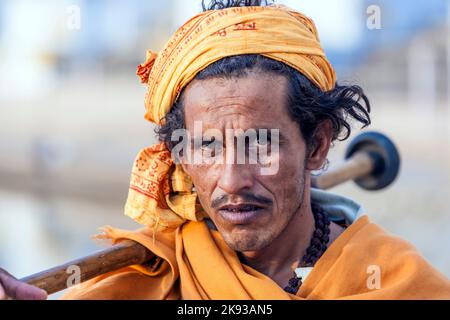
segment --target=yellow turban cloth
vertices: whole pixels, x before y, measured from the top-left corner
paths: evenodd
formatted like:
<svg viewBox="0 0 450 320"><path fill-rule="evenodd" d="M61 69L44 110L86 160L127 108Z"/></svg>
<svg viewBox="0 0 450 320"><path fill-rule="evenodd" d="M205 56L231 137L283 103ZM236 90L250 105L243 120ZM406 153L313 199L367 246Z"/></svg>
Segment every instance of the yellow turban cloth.
<svg viewBox="0 0 450 320"><path fill-rule="evenodd" d="M148 50L146 62L138 67L137 73L148 88L145 100L146 111L145 118L160 125L185 86L202 70L211 64L225 57L246 54L259 54L284 63L299 71L324 91L332 90L336 81L334 71L321 47L316 28L313 21L298 12L283 6L272 6L262 7L241 7L207 11L195 16L186 23L172 36L159 55ZM172 229L177 227L187 220L200 221L204 216L195 194L192 190L192 181L179 166L175 166L168 151L162 143L145 149L140 152L133 167L130 188L125 210L126 214L142 224L159 230Z"/></svg>

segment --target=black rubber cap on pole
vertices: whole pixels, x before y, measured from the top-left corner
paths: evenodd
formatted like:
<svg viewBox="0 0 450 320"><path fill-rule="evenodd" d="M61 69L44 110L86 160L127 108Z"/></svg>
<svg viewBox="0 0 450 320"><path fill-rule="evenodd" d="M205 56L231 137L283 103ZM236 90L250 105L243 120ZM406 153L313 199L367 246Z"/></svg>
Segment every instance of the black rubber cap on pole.
<svg viewBox="0 0 450 320"><path fill-rule="evenodd" d="M385 135L379 132L373 131L368 131L356 136L349 145L346 152L345 157L347 159L357 152L362 151L367 152L372 159L374 166L372 173L364 177L359 178L355 180L355 183L362 188L368 190L379 190L385 188L394 182L399 173L400 167L400 157L397 149L394 143Z"/></svg>

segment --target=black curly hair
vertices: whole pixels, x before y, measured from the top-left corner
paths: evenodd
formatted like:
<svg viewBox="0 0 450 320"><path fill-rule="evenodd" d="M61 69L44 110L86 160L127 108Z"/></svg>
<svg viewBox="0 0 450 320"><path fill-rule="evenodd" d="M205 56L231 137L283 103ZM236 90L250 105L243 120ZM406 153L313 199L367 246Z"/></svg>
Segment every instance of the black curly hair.
<svg viewBox="0 0 450 320"><path fill-rule="evenodd" d="M227 1L219 0L213 0L208 2L210 3L206 4L205 5L205 0L203 0L202 3L203 11L212 10L217 10L234 7L255 6L261 6L268 5L274 1L266 0L225 0Z"/></svg>
<svg viewBox="0 0 450 320"><path fill-rule="evenodd" d="M204 80L214 78L237 78L246 76L250 70L285 76L288 80L288 111L290 115L298 124L309 151L313 149L315 141L314 136L319 125L325 121L330 121L333 126L333 134L332 141L339 140L344 141L350 136L352 128L351 122L356 121L362 124L362 128L369 126L371 122L370 115L370 103L362 88L356 85L335 85L334 89L324 92L298 71L283 63L257 54L251 54L227 57L213 63L197 74L194 80ZM176 129L185 129L182 93L164 119L164 125L155 129L160 141L165 143L170 151L179 142L171 140L172 134ZM210 10L241 6L253 6L266 5L269 1L257 0L234 0L222 1L214 0L207 7L203 1L203 10Z"/></svg>

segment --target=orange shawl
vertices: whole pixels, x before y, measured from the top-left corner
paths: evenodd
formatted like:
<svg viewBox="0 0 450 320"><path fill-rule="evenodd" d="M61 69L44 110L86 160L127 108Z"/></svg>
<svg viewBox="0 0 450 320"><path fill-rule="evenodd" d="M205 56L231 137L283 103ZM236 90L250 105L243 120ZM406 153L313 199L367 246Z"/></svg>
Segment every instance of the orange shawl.
<svg viewBox="0 0 450 320"><path fill-rule="evenodd" d="M132 239L142 244L164 259L157 271L151 272L149 266L135 266L127 268L98 277L70 290L63 298L68 299L255 299L427 299L450 299L450 281L426 262L410 243L388 234L376 225L370 222L367 216L362 216L337 238L316 264L296 295L287 293L267 276L247 266L240 263L236 253L227 246L218 232L209 230L205 222L189 222L178 228L176 233L159 233L153 243L152 233L148 228L136 233L109 228L109 236L116 241L123 239ZM381 273L380 289L369 289L370 266L378 266Z"/></svg>

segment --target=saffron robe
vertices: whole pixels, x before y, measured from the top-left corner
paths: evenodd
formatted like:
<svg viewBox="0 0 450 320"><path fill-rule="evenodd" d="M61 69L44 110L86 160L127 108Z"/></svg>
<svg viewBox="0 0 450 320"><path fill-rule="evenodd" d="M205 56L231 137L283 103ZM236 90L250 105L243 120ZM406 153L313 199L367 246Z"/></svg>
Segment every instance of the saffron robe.
<svg viewBox="0 0 450 320"><path fill-rule="evenodd" d="M227 246L219 232L209 228L205 221L189 221L171 233L158 233L154 239L152 231L148 228L135 232L109 228L108 235L115 241L122 239L131 239L144 245L161 258L160 265L156 270L144 265L129 267L97 277L73 288L64 295L62 299L276 299L450 299L450 281L442 274L430 265L410 243L390 234L374 223L364 214L360 206L351 200L328 192L312 189L312 201L316 201L326 209L333 221L341 217L351 224L330 246L311 271L296 295L286 292L271 279L258 271L240 262L237 253Z"/></svg>

